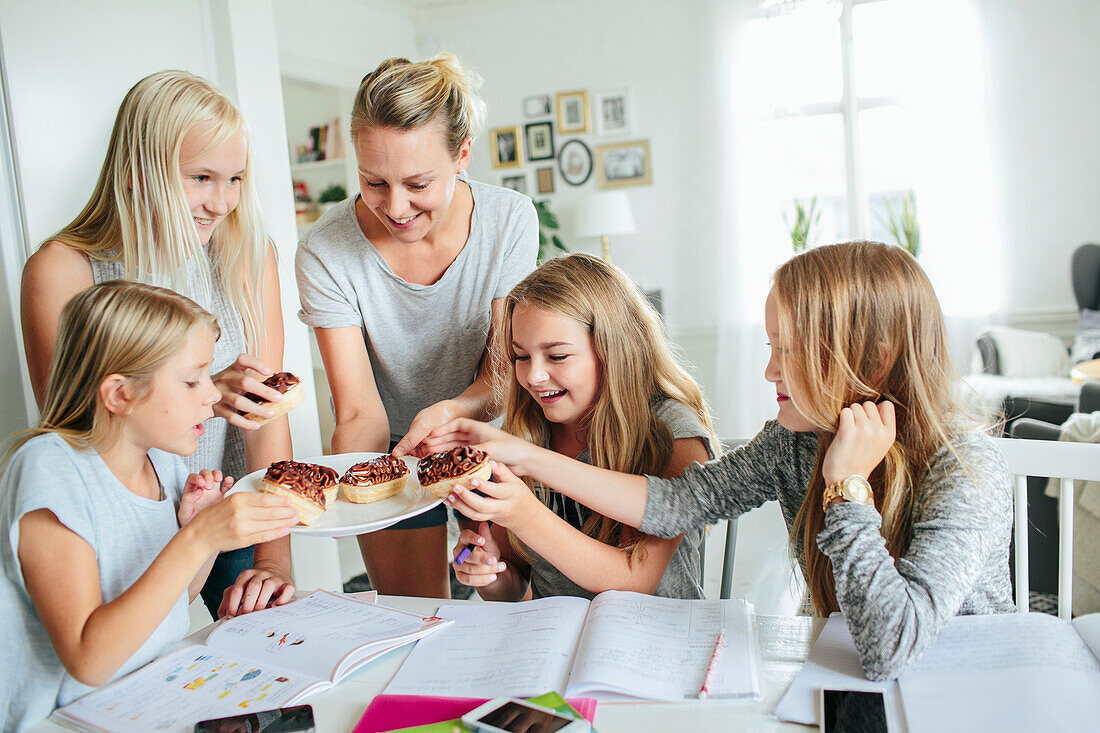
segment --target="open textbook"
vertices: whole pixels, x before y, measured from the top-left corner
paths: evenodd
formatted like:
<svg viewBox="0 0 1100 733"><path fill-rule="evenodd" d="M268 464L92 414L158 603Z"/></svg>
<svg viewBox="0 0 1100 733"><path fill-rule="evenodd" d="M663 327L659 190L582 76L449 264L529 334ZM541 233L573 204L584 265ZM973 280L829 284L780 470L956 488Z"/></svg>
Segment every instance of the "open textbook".
<svg viewBox="0 0 1100 733"><path fill-rule="evenodd" d="M418 643L386 690L387 694L420 694L469 697L530 696L554 688L568 697L589 696L602 700L639 699L680 702L696 699L721 629L726 630L726 644L720 652L708 699L751 699L759 696L758 662L751 608L744 600L678 600L610 590L589 601L578 597L554 597L512 604L441 606L437 615L455 621L453 626Z"/></svg>
<svg viewBox="0 0 1100 733"><path fill-rule="evenodd" d="M294 705L330 688L356 669L388 652L451 624L437 617L425 617L319 590L293 603L233 618L213 631L204 645L189 646L155 661L125 677L54 712L54 719L78 730L144 733L155 730L171 733L192 733L196 721Z"/></svg>
<svg viewBox="0 0 1100 733"><path fill-rule="evenodd" d="M950 620L937 639L914 665L896 680L871 683L862 675L857 654L843 616L831 616L798 675L777 708L776 715L783 719L810 724L818 722L817 691L823 689L881 690L886 694L888 722L893 733L991 730L1014 731L1092 730L1100 718L1100 614L1091 614L1068 622L1044 613L958 616Z"/></svg>

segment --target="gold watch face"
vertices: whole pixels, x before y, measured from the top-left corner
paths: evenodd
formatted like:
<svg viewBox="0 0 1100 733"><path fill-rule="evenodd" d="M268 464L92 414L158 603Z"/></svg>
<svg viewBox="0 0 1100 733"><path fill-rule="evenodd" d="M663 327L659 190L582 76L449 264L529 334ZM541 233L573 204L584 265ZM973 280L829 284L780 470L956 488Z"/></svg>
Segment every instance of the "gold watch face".
<svg viewBox="0 0 1100 733"><path fill-rule="evenodd" d="M869 503L872 495L869 484L863 478L853 476L843 481L841 488L841 492L847 500L859 503Z"/></svg>

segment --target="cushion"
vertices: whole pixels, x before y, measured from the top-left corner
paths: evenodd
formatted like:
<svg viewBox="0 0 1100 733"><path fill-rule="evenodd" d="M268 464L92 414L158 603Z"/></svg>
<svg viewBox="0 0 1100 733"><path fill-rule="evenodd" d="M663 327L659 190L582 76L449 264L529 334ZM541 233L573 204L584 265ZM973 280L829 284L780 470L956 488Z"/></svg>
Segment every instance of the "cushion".
<svg viewBox="0 0 1100 733"><path fill-rule="evenodd" d="M1069 357L1066 348L1060 339L1050 334L1001 326L990 326L985 328L978 334L979 338L986 335L995 343L997 352L997 362L1001 376L1015 378L1026 378L1064 376L1068 375L1069 367Z"/></svg>
<svg viewBox="0 0 1100 733"><path fill-rule="evenodd" d="M1096 358L1100 353L1100 311L1085 308L1081 312L1077 332L1071 348L1070 361L1073 365Z"/></svg>

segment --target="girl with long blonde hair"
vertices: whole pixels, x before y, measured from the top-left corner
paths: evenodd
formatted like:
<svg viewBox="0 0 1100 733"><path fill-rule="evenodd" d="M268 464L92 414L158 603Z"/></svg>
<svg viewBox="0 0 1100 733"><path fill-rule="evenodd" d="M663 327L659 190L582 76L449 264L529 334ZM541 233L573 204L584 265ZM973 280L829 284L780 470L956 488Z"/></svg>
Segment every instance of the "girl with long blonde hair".
<svg viewBox="0 0 1100 733"><path fill-rule="evenodd" d="M282 417L261 427L243 414L270 414L270 407L260 407L245 395L254 394L275 402L282 397L261 382L282 367L283 332L274 246L264 233L251 174L251 156L246 125L237 107L221 90L206 80L184 71L162 71L143 78L129 90L120 106L97 183L84 209L28 259L23 275L21 313L26 356L37 401L43 407L61 308L75 295L95 283L118 278L168 287L195 300L217 316L222 328L212 365L213 379L222 396L195 454L188 459L191 468L212 467L236 477L291 456L289 422ZM202 598L212 614L231 615L291 599L289 543L282 540L260 549L244 548L219 558Z"/></svg>
<svg viewBox="0 0 1100 733"><path fill-rule="evenodd" d="M589 255L577 254L547 261L507 295L496 355L509 361L497 372L505 376L505 432L568 458L624 473L678 476L688 464L713 458L715 448L710 418L699 387L676 360L668 344L658 315L622 270ZM495 465L493 493L503 501L494 526L462 531L455 555L468 543L477 547L468 559L454 566L459 581L475 587L485 599L518 600L530 592L531 596L574 595L590 597L604 590L629 590L679 598L701 598L699 544L702 533L699 527L669 539L648 536L535 483L535 494L503 465Z"/></svg>
<svg viewBox="0 0 1100 733"><path fill-rule="evenodd" d="M149 662L185 636L190 624L188 605L198 595L217 553L285 536L298 517L287 499L243 492L223 499L233 480L212 469L189 474L180 456L194 453L220 394L210 378L209 367L219 329L215 318L188 299L166 289L118 280L95 285L72 298L63 310L40 423L10 439L0 478L0 524L8 534L0 547L0 616L0 643L11 655L0 676L0 729L20 731L43 719L54 709Z"/></svg>
<svg viewBox="0 0 1100 733"><path fill-rule="evenodd" d="M721 519L736 517L770 500L778 500L788 526L792 551L802 567L814 613L843 612L868 678L894 678L921 655L953 615L1012 611L1007 557L1012 519L1010 480L1002 455L974 421L961 412L951 393L956 377L948 358L943 318L933 288L914 258L901 248L867 241L814 248L780 266L765 306L765 323L772 353L764 374L777 390L778 415L749 444L705 466L690 466L679 479L636 477L580 466L517 440L505 440L466 420L442 427L436 435L453 444L477 443L519 475L532 477L614 519L663 537ZM493 484L482 484L486 499L460 486L450 500L474 520L492 518L497 510Z"/></svg>

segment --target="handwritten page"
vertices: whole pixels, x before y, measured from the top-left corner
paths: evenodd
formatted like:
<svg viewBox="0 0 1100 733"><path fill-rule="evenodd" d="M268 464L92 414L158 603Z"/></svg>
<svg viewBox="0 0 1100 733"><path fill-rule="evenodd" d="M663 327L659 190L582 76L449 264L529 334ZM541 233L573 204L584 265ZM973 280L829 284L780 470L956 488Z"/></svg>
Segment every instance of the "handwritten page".
<svg viewBox="0 0 1100 733"><path fill-rule="evenodd" d="M1070 623L1046 614L1003 614L990 616L961 616L953 619L916 665L898 679L911 731L1038 730L1086 730L1095 727L1100 719L1100 664Z"/></svg>
<svg viewBox="0 0 1100 733"><path fill-rule="evenodd" d="M829 618L800 671L774 712L779 719L816 726L820 720L819 697L822 689L880 692L884 694L889 729L893 733L904 733L906 724L897 681L877 682L867 679L861 668L858 655L844 617L837 613Z"/></svg>
<svg viewBox="0 0 1100 733"><path fill-rule="evenodd" d="M437 614L456 623L419 642L386 689L386 694L411 694L490 698L498 696L530 696L564 688L577 640L584 622L588 600L572 597L555 597L514 604L454 605L441 607Z"/></svg>
<svg viewBox="0 0 1100 733"><path fill-rule="evenodd" d="M627 592L605 592L592 601L567 690L568 695L593 694L604 700L608 691L631 697L668 701L696 700L720 632L726 629L726 642L718 657L718 665L710 686L710 699L754 698L760 694L750 607L745 601L689 601L660 598Z"/></svg>
<svg viewBox="0 0 1100 733"><path fill-rule="evenodd" d="M192 733L195 723L202 720L285 706L318 682L282 669L236 661L209 647L193 646L181 650L144 667L142 673L131 675L93 695L86 696L55 713L59 718L122 733L144 733L155 730L170 733Z"/></svg>
<svg viewBox="0 0 1100 733"><path fill-rule="evenodd" d="M338 681L341 663L353 651L364 657L360 649L365 646L394 646L385 644L404 636L413 635L426 627L422 617L399 610L351 599L327 592L318 592L290 604L237 617L221 626L210 635L207 643L227 653L239 655L259 662L296 670L323 680Z"/></svg>

